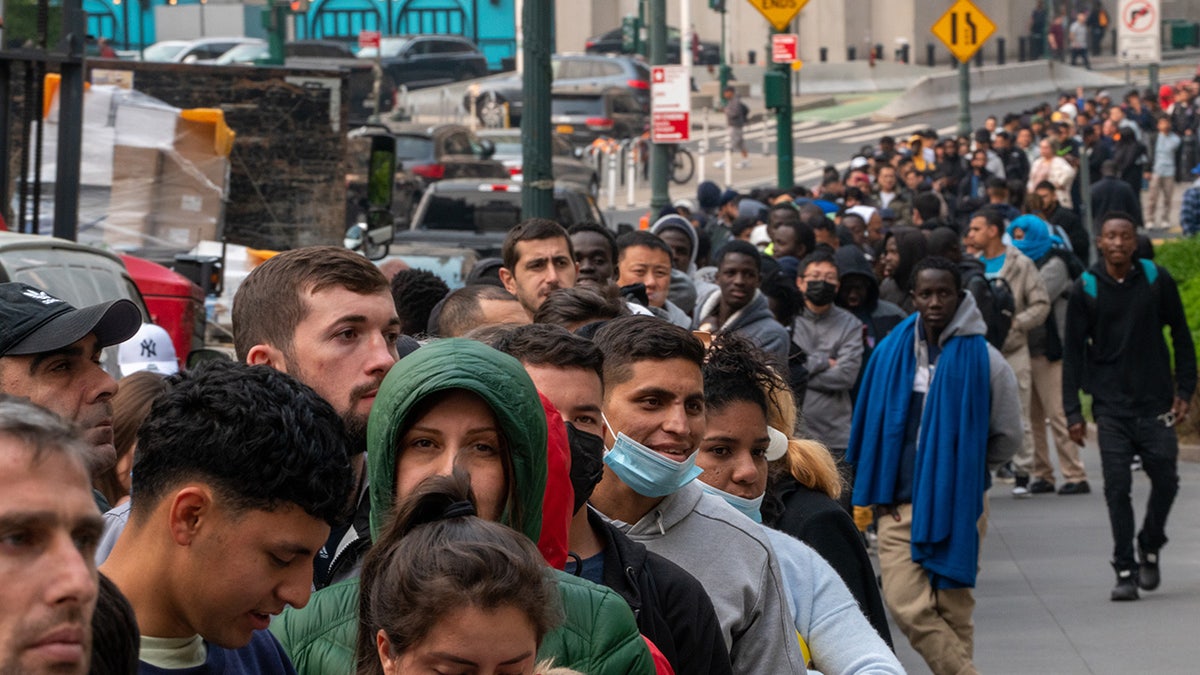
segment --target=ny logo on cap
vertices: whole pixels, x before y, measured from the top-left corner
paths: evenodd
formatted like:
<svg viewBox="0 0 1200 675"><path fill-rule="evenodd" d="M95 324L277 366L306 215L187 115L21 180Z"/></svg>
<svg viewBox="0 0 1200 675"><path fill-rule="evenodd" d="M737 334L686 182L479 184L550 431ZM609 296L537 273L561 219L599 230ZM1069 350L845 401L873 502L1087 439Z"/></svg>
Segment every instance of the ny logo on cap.
<svg viewBox="0 0 1200 675"><path fill-rule="evenodd" d="M63 302L63 301L50 295L43 291L32 288L26 288L23 292L24 295L44 305L50 305Z"/></svg>
<svg viewBox="0 0 1200 675"><path fill-rule="evenodd" d="M156 358L156 344L153 339L147 338L140 343L140 356L144 358Z"/></svg>

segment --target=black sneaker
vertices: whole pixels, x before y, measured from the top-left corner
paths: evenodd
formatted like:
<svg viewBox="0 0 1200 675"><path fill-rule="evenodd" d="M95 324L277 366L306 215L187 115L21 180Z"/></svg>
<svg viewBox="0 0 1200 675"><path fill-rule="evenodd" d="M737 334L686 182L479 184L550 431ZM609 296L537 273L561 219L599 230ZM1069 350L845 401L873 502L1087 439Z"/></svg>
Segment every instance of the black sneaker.
<svg viewBox="0 0 1200 675"><path fill-rule="evenodd" d="M1141 589L1149 591L1156 590L1159 586L1161 581L1159 567L1159 555L1158 551L1147 551L1139 547L1138 585Z"/></svg>
<svg viewBox="0 0 1200 675"><path fill-rule="evenodd" d="M1007 462L998 468L995 473L995 477L998 482L1006 483L1010 484L1013 483L1015 474L1014 473L1012 462Z"/></svg>
<svg viewBox="0 0 1200 675"><path fill-rule="evenodd" d="M1017 474L1014 479L1014 486L1012 489L1012 497L1021 499L1032 497L1029 487L1029 476L1025 474Z"/></svg>
<svg viewBox="0 0 1200 675"><path fill-rule="evenodd" d="M1111 593L1111 601L1131 601L1139 599L1137 572L1136 570L1121 570L1117 572L1117 583Z"/></svg>
<svg viewBox="0 0 1200 675"><path fill-rule="evenodd" d="M1053 483L1042 479L1037 479L1030 484L1028 488L1030 493L1035 494L1055 493L1055 487Z"/></svg>
<svg viewBox="0 0 1200 675"><path fill-rule="evenodd" d="M1090 486L1086 480L1081 481L1064 483L1058 490L1058 494L1063 495L1090 494Z"/></svg>

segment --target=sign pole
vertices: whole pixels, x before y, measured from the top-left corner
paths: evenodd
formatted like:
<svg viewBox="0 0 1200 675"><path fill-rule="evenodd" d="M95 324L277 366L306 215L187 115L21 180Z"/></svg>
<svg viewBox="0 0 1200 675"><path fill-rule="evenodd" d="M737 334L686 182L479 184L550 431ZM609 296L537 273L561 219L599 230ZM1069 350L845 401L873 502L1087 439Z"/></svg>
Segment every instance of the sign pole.
<svg viewBox="0 0 1200 675"><path fill-rule="evenodd" d="M793 113L792 108L792 89L790 80L792 71L789 63L776 63L771 66L782 74L782 78L787 78L787 85L784 89L780 104L776 111L775 128L776 132L777 172L777 185L779 189L789 190L794 187L795 182L794 169L794 152L792 126ZM772 34L783 34L787 29L772 28Z"/></svg>
<svg viewBox="0 0 1200 675"><path fill-rule="evenodd" d="M970 136L971 130L970 97L970 81L969 64L966 62L960 62L959 67L959 107L958 126L959 134L965 136Z"/></svg>
<svg viewBox="0 0 1200 675"><path fill-rule="evenodd" d="M669 204L668 179L668 149L665 144L651 143L650 165L651 197L650 207L652 214L656 214L665 206ZM649 61L652 66L661 66L667 63L666 52L666 0L650 0L648 17L650 56Z"/></svg>

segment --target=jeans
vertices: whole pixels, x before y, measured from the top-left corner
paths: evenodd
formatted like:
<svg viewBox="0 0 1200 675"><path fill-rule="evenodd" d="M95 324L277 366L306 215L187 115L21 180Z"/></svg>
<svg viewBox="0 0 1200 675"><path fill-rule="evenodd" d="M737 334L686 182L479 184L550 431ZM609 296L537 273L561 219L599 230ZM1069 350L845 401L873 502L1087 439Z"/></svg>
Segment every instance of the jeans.
<svg viewBox="0 0 1200 675"><path fill-rule="evenodd" d="M1091 69L1090 64L1088 50L1085 48L1072 48L1070 51L1070 63L1073 67L1081 57L1082 59L1084 67L1089 70Z"/></svg>
<svg viewBox="0 0 1200 675"><path fill-rule="evenodd" d="M1178 443L1175 429L1152 417L1128 418L1102 417L1097 420L1099 442L1105 486L1104 490L1114 542L1113 565L1118 571L1136 569L1137 563L1134 554L1134 514L1131 497L1132 473L1130 464L1134 454L1141 455L1143 469L1152 484L1141 531L1136 536L1142 550L1157 551L1168 541L1165 532L1166 520L1178 491L1179 481L1177 469Z"/></svg>

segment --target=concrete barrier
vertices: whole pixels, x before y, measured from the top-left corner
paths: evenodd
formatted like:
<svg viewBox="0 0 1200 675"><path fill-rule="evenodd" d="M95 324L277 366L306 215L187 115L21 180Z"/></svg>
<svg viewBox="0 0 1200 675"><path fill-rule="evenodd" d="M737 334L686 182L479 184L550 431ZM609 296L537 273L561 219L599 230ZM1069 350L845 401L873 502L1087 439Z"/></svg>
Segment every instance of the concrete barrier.
<svg viewBox="0 0 1200 675"><path fill-rule="evenodd" d="M1002 101L1036 95L1052 94L1061 91L1073 91L1079 86L1092 88L1120 86L1123 81L1100 73L1045 60L1001 66L972 67L970 73L970 100L974 103ZM871 116L873 122L892 122L915 115L958 106L959 78L957 69L923 77L899 96Z"/></svg>

